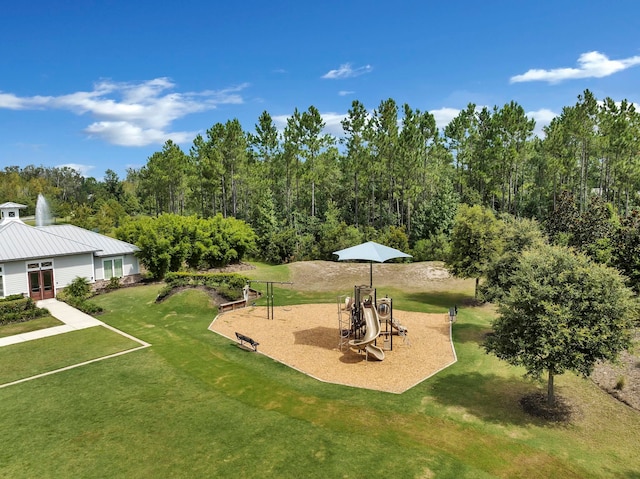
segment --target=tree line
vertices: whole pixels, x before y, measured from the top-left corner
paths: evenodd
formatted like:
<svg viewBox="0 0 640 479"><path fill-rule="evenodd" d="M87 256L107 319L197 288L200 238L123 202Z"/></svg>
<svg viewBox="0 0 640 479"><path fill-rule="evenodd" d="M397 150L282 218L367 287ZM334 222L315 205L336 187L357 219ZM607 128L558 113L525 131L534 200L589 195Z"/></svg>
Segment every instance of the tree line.
<svg viewBox="0 0 640 479"><path fill-rule="evenodd" d="M324 236L370 239L404 236L421 259L442 259L459 203L483 205L495 212L547 221L562 204L562 194L569 193L575 200L577 211L584 214L594 193L624 218L638 206L640 186L640 120L633 103L609 98L599 101L587 89L544 129L544 138L534 135L535 122L527 117L523 107L514 101L491 108L470 104L442 129L437 128L434 115L387 98L371 111L356 99L342 121L343 135L338 137L325 133L325 124L317 108L295 109L281 132L269 112L263 112L252 129L246 131L236 118L216 124L195 139L187 152L170 140L148 158L144 167L128 170L124 180L108 169L102 181L83 177L71 168L7 167L0 174L0 197L32 205L39 191L51 198L56 213L81 226L107 233L120 226L127 215L159 215L166 213L212 218L218 215L243 220L255 230L263 259L275 262L326 256L321 246ZM328 221L337 225L331 232L321 226Z"/></svg>

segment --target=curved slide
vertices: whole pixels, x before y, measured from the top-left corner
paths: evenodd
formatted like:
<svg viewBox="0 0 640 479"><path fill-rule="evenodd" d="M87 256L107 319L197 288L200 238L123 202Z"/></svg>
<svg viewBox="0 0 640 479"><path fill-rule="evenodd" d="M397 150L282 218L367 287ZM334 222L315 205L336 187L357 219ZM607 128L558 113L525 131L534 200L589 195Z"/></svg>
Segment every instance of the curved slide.
<svg viewBox="0 0 640 479"><path fill-rule="evenodd" d="M361 302L361 308L365 321L365 328L366 328L364 337L358 340L350 340L348 345L364 350L375 359L382 361L385 357L384 352L382 349L374 344L375 340L379 336L381 328L376 309L370 305L366 306Z"/></svg>
<svg viewBox="0 0 640 479"><path fill-rule="evenodd" d="M371 356L377 360L381 361L384 360L385 356L383 349L373 344L370 344L366 346L365 351L369 354L367 355Z"/></svg>

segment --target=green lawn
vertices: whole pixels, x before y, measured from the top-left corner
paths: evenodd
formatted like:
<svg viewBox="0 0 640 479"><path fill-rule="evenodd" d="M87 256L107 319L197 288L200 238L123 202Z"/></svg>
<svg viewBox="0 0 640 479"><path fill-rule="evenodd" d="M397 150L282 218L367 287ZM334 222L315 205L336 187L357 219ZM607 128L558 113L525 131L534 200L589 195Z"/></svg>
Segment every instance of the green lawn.
<svg viewBox="0 0 640 479"><path fill-rule="evenodd" d="M206 329L216 313L205 293L195 290L182 291L160 304L153 303L159 286L121 289L94 299L107 311L100 319L153 345L149 348L0 390L0 421L3 443L0 449L0 469L5 477L19 478L76 477L90 478L209 477L347 478L408 477L482 478L487 477L552 477L565 478L640 477L640 455L636 452L640 433L640 414L610 398L591 383L568 374L557 378L558 392L574 401L579 413L569 425L550 424L526 416L518 406L519 396L542 386L522 379L522 372L484 354L479 344L487 330L492 313L488 308L462 307L453 331L459 362L401 395L397 395L321 383L258 354L248 353ZM400 291L393 301L403 309L438 310L451 303L429 295L402 297ZM30 362L52 353L33 348L14 361ZM311 300L320 298L291 290L291 298ZM336 301L332 294L324 302Z"/></svg>
<svg viewBox="0 0 640 479"><path fill-rule="evenodd" d="M105 356L140 346L140 344L104 327L94 327L7 346L0 348L0 385Z"/></svg>
<svg viewBox="0 0 640 479"><path fill-rule="evenodd" d="M0 326L0 338L28 332L34 331L64 324L64 323L51 316L45 316L33 319L28 321L8 324L6 325Z"/></svg>

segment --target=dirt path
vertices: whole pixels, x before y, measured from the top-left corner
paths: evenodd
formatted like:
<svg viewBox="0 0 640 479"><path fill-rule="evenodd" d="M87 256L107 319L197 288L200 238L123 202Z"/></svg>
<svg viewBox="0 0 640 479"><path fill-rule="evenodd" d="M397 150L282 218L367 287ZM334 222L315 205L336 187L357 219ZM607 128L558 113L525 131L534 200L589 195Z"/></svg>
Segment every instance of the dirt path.
<svg viewBox="0 0 640 479"><path fill-rule="evenodd" d="M441 262L420 262L407 264L393 263L375 263L371 266L373 274L373 287L390 287L411 292L438 291L457 291L473 289L473 280L464 280L452 277ZM350 291L354 285L370 284L370 265L366 263L336 262L319 261L294 262L290 266L295 289L306 291Z"/></svg>

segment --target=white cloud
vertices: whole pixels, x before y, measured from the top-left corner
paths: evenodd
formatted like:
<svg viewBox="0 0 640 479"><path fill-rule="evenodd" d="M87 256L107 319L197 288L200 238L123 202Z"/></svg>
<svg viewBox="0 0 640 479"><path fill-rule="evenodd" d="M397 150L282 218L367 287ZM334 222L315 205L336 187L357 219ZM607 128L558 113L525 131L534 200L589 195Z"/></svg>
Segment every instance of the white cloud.
<svg viewBox="0 0 640 479"><path fill-rule="evenodd" d="M534 132L537 136L544 136L543 127L548 125L557 114L551 110L545 108L534 111L526 112L526 116L535 120L536 124ZM437 110L431 110L430 112L435 118L437 127L441 129L447 126L461 111L457 109L445 107ZM483 106L477 106L476 111L478 112L482 110Z"/></svg>
<svg viewBox="0 0 640 479"><path fill-rule="evenodd" d="M347 115L343 114L331 112L320 113L322 119L325 123L325 128L323 129L323 133L332 135L338 137L344 134L342 127L341 122ZM287 115L276 115L271 117L278 130L282 133L287 125L287 120L291 117Z"/></svg>
<svg viewBox="0 0 640 479"><path fill-rule="evenodd" d="M25 109L24 101L18 97L14 95L0 92L0 108L7 109L16 110L20 110Z"/></svg>
<svg viewBox="0 0 640 479"><path fill-rule="evenodd" d="M356 77L366 73L370 73L373 69L371 65L367 65L353 69L350 63L346 63L341 65L338 69L331 70L322 76L322 78L327 79L342 79Z"/></svg>
<svg viewBox="0 0 640 479"><path fill-rule="evenodd" d="M351 95L355 93L354 91L353 91L342 90L338 92L339 97L340 96L347 96Z"/></svg>
<svg viewBox="0 0 640 479"><path fill-rule="evenodd" d="M163 77L137 83L120 83L109 81L96 82L92 91L81 91L59 96L43 96L19 97L10 93L0 93L0 108L17 110L40 109L67 110L79 115L89 114L98 121L91 123L84 131L92 136L101 138L112 144L127 146L141 146L153 143L162 143L168 139L178 143L189 141L195 136L192 132L173 132L167 131L173 121L191 114L215 109L219 104L240 104L244 101L240 94L249 84L244 84L220 90L209 90L198 92L174 92L175 85L169 78Z"/></svg>
<svg viewBox="0 0 640 479"><path fill-rule="evenodd" d="M633 102L628 102L628 107L633 106L636 111L640 111L640 104ZM605 104L604 100L598 100L597 102L598 106L602 108ZM622 104L622 101L613 101L616 106L616 107L621 108Z"/></svg>
<svg viewBox="0 0 640 479"><path fill-rule="evenodd" d="M526 73L511 77L510 82L513 83L535 81L544 81L554 84L565 80L585 78L602 78L640 64L640 56L635 56L619 60L611 60L605 55L596 51L591 51L580 55L577 62L579 68L560 68L548 70L538 69L530 69Z"/></svg>
<svg viewBox="0 0 640 479"><path fill-rule="evenodd" d="M447 126L451 121L454 118L461 112L457 109L444 107L437 110L431 110L430 112L435 118L436 122L436 126L441 129Z"/></svg>
<svg viewBox="0 0 640 479"><path fill-rule="evenodd" d="M342 114L331 112L321 113L322 118L325 123L325 127L324 131L335 136L342 136L344 133L341 122L346 116L346 114Z"/></svg>
<svg viewBox="0 0 640 479"><path fill-rule="evenodd" d="M91 137L97 137L105 139L109 143L121 146L144 146L150 144L160 144L169 139L178 144L190 141L197 135L197 132L167 132L161 129L147 128L143 128L133 123L125 121L102 121L93 123L84 130Z"/></svg>
<svg viewBox="0 0 640 479"><path fill-rule="evenodd" d="M272 119L276 127L280 133L282 133L287 124L287 121L289 117L288 115L273 115Z"/></svg>
<svg viewBox="0 0 640 479"><path fill-rule="evenodd" d="M91 170L95 169L95 166L90 165L86 165L74 163L70 163L66 164L56 165L57 168L62 168L66 167L75 170L80 173L80 175L84 177L88 177Z"/></svg>
<svg viewBox="0 0 640 479"><path fill-rule="evenodd" d="M543 128L551 123L551 122L557 115L556 113L548 109L543 108L535 111L527 112L526 116L535 120L536 124L534 134L540 137L544 136Z"/></svg>

